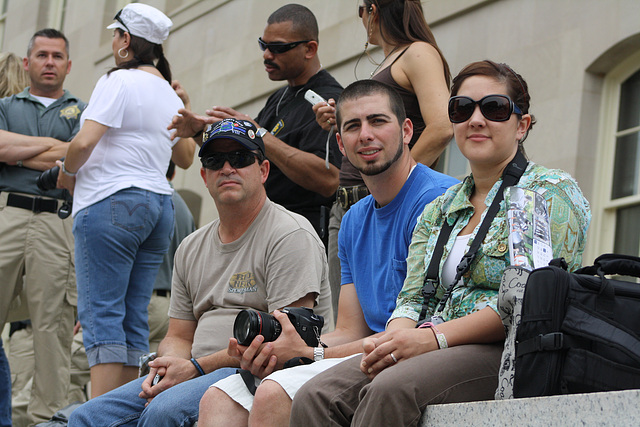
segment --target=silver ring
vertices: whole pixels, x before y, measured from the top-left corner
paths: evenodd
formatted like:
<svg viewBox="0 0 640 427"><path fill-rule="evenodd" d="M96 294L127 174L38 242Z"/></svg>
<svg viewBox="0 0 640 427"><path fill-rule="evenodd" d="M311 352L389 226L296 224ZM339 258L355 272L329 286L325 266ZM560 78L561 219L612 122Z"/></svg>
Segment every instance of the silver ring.
<svg viewBox="0 0 640 427"><path fill-rule="evenodd" d="M394 363L397 363L398 361L394 355L392 354L394 353L390 353L390 357L391 357Z"/></svg>

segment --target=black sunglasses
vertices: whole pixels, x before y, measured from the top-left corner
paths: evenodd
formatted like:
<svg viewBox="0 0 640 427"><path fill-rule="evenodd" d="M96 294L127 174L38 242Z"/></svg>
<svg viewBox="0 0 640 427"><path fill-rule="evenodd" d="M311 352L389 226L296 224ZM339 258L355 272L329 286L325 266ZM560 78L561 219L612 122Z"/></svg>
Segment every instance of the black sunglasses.
<svg viewBox="0 0 640 427"><path fill-rule="evenodd" d="M200 159L204 168L216 171L222 169L226 161L228 161L231 167L235 169L239 169L247 167L253 164L257 158L259 162L262 158L261 154L246 150L238 150L240 151L224 152L213 152Z"/></svg>
<svg viewBox="0 0 640 427"><path fill-rule="evenodd" d="M312 40L305 40L292 42L288 43L278 42L268 43L264 41L260 36L258 39L258 43L261 50L264 51L268 49L273 54L281 54L286 52L292 49L301 44L310 42Z"/></svg>
<svg viewBox="0 0 640 427"><path fill-rule="evenodd" d="M118 11L114 18L114 20L116 20L122 24L125 27L126 31L130 33L130 31L126 25L120 17L122 12L122 8L120 11Z"/></svg>
<svg viewBox="0 0 640 427"><path fill-rule="evenodd" d="M367 9L371 12L371 6L368 7L364 5L359 5L358 8L358 14L359 18L363 18L362 17L364 13L364 10Z"/></svg>
<svg viewBox="0 0 640 427"><path fill-rule="evenodd" d="M523 115L521 110L507 95L488 95L477 101L469 97L463 96L454 96L449 99L448 110L449 118L452 123L461 123L467 121L473 114L477 103L483 116L488 120L497 122L506 121L510 118L513 113Z"/></svg>

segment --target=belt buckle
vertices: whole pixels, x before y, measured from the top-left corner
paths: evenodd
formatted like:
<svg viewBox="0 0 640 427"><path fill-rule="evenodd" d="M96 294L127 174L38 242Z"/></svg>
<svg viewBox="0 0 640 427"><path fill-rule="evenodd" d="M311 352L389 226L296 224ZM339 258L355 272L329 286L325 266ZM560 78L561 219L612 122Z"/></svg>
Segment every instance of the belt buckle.
<svg viewBox="0 0 640 427"><path fill-rule="evenodd" d="M338 196L337 198L340 205L343 209L347 210L349 207L349 197L348 192L346 187L339 187L338 190Z"/></svg>
<svg viewBox="0 0 640 427"><path fill-rule="evenodd" d="M32 212L37 213L38 213L42 212L41 207L41 201L44 200L38 197L33 197L31 200L31 208Z"/></svg>

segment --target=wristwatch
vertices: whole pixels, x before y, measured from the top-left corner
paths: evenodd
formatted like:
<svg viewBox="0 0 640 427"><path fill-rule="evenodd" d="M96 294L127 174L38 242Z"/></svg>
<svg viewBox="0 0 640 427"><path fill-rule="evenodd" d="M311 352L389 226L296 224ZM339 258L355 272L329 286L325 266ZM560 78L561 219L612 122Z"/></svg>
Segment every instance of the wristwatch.
<svg viewBox="0 0 640 427"><path fill-rule="evenodd" d="M261 138L269 131L266 128L262 127L261 127L257 129L256 135Z"/></svg>
<svg viewBox="0 0 640 427"><path fill-rule="evenodd" d="M322 347L315 347L313 350L313 354L314 362L316 362L324 359L325 351L326 350Z"/></svg>

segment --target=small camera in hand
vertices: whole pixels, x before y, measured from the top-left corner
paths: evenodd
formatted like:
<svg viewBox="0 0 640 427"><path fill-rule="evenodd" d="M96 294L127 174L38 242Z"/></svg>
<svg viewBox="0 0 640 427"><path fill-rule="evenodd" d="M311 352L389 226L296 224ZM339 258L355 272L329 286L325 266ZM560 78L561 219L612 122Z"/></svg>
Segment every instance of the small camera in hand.
<svg viewBox="0 0 640 427"><path fill-rule="evenodd" d="M253 310L242 310L237 316L235 320L233 330L234 336L240 345L247 346L251 343L256 336L260 335L264 336L264 342L275 341L280 335L282 331L281 325L275 317L267 313ZM280 310L287 315L298 333L308 346L317 347L320 342L320 333L324 324L324 320L323 316L314 314L312 309L304 307L287 307Z"/></svg>

